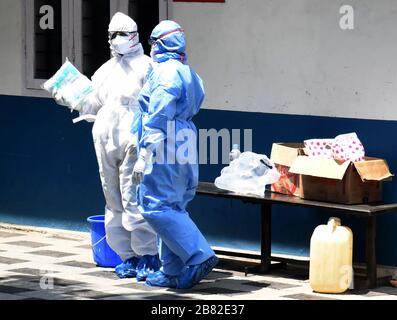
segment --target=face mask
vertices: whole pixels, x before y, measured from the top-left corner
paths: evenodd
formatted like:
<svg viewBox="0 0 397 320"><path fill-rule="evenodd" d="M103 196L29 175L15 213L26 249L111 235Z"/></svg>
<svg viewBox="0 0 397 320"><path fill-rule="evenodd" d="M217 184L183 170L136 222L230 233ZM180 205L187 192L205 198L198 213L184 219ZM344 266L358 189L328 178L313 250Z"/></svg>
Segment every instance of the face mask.
<svg viewBox="0 0 397 320"><path fill-rule="evenodd" d="M152 61L154 57L154 53L153 46L151 47L150 56L152 59Z"/></svg>
<svg viewBox="0 0 397 320"><path fill-rule="evenodd" d="M152 45L151 47L150 56L155 63L156 61L156 55L154 53L155 45Z"/></svg>
<svg viewBox="0 0 397 320"><path fill-rule="evenodd" d="M128 53L134 50L134 46L139 42L139 39L137 34L133 34L135 35L127 36L123 36L117 35L114 39L110 40L110 44L112 49L116 52L123 55Z"/></svg>

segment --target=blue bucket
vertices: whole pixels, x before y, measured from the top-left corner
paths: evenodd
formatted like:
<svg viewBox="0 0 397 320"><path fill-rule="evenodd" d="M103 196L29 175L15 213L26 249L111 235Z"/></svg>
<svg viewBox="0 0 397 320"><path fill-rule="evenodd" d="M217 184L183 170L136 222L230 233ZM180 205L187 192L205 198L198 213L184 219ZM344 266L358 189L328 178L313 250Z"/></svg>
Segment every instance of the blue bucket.
<svg viewBox="0 0 397 320"><path fill-rule="evenodd" d="M104 219L104 215L88 216L87 220L90 224L93 258L96 264L101 267L114 267L122 262L121 258L111 249L106 240L106 236Z"/></svg>

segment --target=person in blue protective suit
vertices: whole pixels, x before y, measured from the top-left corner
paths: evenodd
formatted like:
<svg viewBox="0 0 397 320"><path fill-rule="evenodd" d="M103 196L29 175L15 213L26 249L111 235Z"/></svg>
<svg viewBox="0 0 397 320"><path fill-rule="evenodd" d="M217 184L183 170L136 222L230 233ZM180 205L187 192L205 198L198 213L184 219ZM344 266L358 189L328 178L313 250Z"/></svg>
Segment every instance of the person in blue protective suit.
<svg viewBox="0 0 397 320"><path fill-rule="evenodd" d="M159 236L159 252L162 265L159 271L147 276L146 285L175 288L190 288L207 276L217 263L218 259L206 240L186 211L187 203L193 199L198 182L197 141L197 130L192 119L198 112L204 98L204 90L202 80L186 62L185 46L185 34L181 27L173 21L166 20L158 24L151 33L152 55L155 65L138 98L140 104L141 118L137 126L139 142L139 157L134 167L133 178L139 184L137 195L138 207L144 217ZM181 133L186 135L188 139L181 139ZM185 152L179 152L182 148Z"/></svg>

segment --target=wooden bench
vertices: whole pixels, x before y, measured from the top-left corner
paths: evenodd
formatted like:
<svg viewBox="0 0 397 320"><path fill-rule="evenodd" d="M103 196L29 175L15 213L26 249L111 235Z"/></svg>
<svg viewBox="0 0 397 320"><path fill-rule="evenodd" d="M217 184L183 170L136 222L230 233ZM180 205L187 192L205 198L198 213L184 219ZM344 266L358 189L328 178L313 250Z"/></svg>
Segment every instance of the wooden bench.
<svg viewBox="0 0 397 320"><path fill-rule="evenodd" d="M280 259L271 255L271 217L273 204L284 205L289 205L332 210L366 219L366 287L373 288L384 283L377 276L376 241L376 220L379 215L397 211L397 204L371 204L349 205L307 200L298 197L275 193L268 191L262 196L241 194L217 188L213 183L204 182L200 182L196 194L202 196L208 196L240 200L247 203L260 204L261 210L261 239L260 243L261 247L260 256L260 263L253 272L266 273L270 271L271 261L289 262L289 259L284 258ZM252 255L237 254L230 251L231 255L245 257L252 257ZM221 254L227 253L227 251L218 249L214 251Z"/></svg>

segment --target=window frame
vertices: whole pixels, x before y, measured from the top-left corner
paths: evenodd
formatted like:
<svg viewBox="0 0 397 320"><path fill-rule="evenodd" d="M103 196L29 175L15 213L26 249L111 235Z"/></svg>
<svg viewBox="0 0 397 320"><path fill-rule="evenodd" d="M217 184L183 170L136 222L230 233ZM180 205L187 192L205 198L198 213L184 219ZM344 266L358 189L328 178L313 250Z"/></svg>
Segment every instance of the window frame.
<svg viewBox="0 0 397 320"><path fill-rule="evenodd" d="M34 49L35 45L34 26L35 21L34 0L24 0L25 22L25 28L24 37L25 41L24 46L25 86L25 90L42 90L41 85L47 79L36 78L34 77L35 57L35 53ZM66 57L72 57L72 43L73 39L70 32L71 28L70 13L71 5L73 0L61 0L62 22L61 30L62 44L62 61L64 61Z"/></svg>

